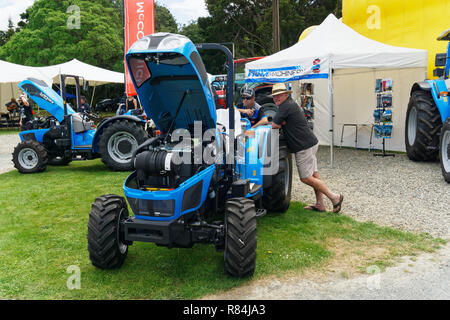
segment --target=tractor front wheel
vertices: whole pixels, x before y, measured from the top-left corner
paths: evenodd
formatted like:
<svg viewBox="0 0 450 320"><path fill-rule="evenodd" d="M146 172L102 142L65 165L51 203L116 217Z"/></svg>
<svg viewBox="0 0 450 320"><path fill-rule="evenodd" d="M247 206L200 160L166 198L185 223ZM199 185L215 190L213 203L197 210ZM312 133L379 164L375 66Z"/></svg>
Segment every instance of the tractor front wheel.
<svg viewBox="0 0 450 320"><path fill-rule="evenodd" d="M20 173L27 174L41 172L45 170L47 165L48 159L47 151L44 146L40 143L36 141L31 140L27 140L20 143L16 146L12 155L15 168L17 168Z"/></svg>
<svg viewBox="0 0 450 320"><path fill-rule="evenodd" d="M123 220L127 219L129 215L127 205L124 198L116 195L106 195L98 197L92 205L88 223L88 235L87 233L89 257L93 265L102 269L109 269L121 267L128 253L128 246L123 239L120 228L120 224Z"/></svg>
<svg viewBox="0 0 450 320"><path fill-rule="evenodd" d="M114 122L105 129L101 135L99 143L99 152L104 163L111 169L115 171L128 171L132 170L133 166L131 162L133 153L137 148L141 144L148 138L148 136L143 127L132 121L124 120L120 120Z"/></svg>
<svg viewBox="0 0 450 320"><path fill-rule="evenodd" d="M225 270L229 275L237 277L244 277L252 275L254 273L256 262L257 238L257 232L256 211L254 201L250 199L242 198L234 198L226 201L225 226L225 243L224 254Z"/></svg>
<svg viewBox="0 0 450 320"><path fill-rule="evenodd" d="M450 183L450 118L448 118L445 122L442 129L440 144L441 156L441 166L443 175L445 180L449 183Z"/></svg>
<svg viewBox="0 0 450 320"><path fill-rule="evenodd" d="M406 150L409 158L414 161L431 161L436 160L439 152L439 134L442 126L441 117L436 105L430 92L420 90L412 93L408 107L406 118L405 137Z"/></svg>

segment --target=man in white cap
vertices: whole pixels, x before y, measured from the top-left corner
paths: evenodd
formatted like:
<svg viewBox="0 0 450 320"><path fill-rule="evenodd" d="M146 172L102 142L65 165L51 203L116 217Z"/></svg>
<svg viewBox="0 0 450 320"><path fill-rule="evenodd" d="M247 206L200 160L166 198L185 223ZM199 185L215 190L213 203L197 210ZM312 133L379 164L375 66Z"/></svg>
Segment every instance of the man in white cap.
<svg viewBox="0 0 450 320"><path fill-rule="evenodd" d="M318 140L308 125L303 111L290 96L291 91L287 89L284 83L273 85L272 93L273 99L279 109L273 120L272 125L272 129L282 129L287 142L288 147L295 156L297 166L301 181L313 188L316 196L316 203L304 209L322 212L326 211L323 195L327 196L331 201L333 205L333 213L339 213L341 209L343 199L343 195L337 194L330 191L319 176L316 155L319 146Z"/></svg>

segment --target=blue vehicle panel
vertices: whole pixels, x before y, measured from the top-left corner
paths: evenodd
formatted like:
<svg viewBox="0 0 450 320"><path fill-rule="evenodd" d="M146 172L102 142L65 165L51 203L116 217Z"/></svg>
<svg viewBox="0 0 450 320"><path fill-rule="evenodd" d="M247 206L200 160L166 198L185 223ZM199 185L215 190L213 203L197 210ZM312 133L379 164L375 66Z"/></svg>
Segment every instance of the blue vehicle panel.
<svg viewBox="0 0 450 320"><path fill-rule="evenodd" d="M152 118L159 130L165 133L172 117L176 114L177 108L184 94L188 90L186 98L175 123L175 128L188 128L196 121L202 121L206 128L216 128L216 109L205 68L196 48L189 39L183 36L164 33L160 33L143 38L135 43L127 54L127 62L132 74L132 79L146 114Z"/></svg>
<svg viewBox="0 0 450 320"><path fill-rule="evenodd" d="M33 130L23 131L19 133L19 134L21 141L26 141L25 136L30 135L28 134L33 134L37 142L43 143L43 136L51 129L36 129L38 130Z"/></svg>
<svg viewBox="0 0 450 320"><path fill-rule="evenodd" d="M195 175L183 183L179 185L179 187L173 190L167 191L146 191L135 189L129 187L131 179L134 178L135 173L131 174L126 180L123 187L125 195L130 203L136 202L136 207L139 208L146 207L148 201L156 201L173 200L175 203L173 216L169 217L150 217L139 215L139 212L134 212L137 219L157 221L168 221L177 219L183 215L193 211L197 210L202 206L206 199L208 191L213 174L216 169L216 165L211 165L210 167ZM184 193L189 189L193 187L200 182L202 182L202 189L200 197L200 204L188 210L182 211L182 205Z"/></svg>
<svg viewBox="0 0 450 320"><path fill-rule="evenodd" d="M64 118L64 103L62 97L60 96L51 88L44 82L40 80L34 79L29 79L22 82L18 85L23 91L27 92L31 99L41 108L46 110L60 122L62 122ZM75 113L75 111L67 105L67 111L69 115Z"/></svg>
<svg viewBox="0 0 450 320"><path fill-rule="evenodd" d="M449 116L450 118L450 101L448 96L440 96L441 91L442 92L448 92L449 88L448 88L445 80L427 80L427 81L431 86L431 92L434 100L439 111L441 115L442 122L446 122L445 121Z"/></svg>

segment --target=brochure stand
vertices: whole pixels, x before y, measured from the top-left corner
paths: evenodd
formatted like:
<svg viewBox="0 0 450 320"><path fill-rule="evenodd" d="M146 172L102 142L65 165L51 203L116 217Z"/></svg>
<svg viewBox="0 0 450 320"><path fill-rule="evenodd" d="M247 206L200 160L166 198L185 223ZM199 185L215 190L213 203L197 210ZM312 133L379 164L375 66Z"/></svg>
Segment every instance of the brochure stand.
<svg viewBox="0 0 450 320"><path fill-rule="evenodd" d="M393 84L392 79L377 79L376 82L377 104L376 108L374 112L374 124L372 130L375 128L376 133L376 137L383 139L382 144L382 153L373 154L373 156L390 157L395 157L395 154L386 153L386 139L391 138L393 125L392 124L392 92Z"/></svg>

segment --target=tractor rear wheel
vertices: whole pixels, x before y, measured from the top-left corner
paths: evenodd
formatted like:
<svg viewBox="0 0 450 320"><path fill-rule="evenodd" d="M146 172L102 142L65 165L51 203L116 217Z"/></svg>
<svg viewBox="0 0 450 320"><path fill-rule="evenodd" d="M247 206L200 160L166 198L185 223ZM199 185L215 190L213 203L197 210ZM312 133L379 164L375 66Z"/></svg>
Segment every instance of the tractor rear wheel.
<svg viewBox="0 0 450 320"><path fill-rule="evenodd" d="M259 111L259 113L261 114L261 118L263 116L266 116L267 117L269 122L272 122L278 110L278 106L272 103L267 103L263 105L262 105Z"/></svg>
<svg viewBox="0 0 450 320"><path fill-rule="evenodd" d="M256 262L257 238L257 232L256 211L254 201L250 199L242 198L233 198L226 201L225 224L225 241L224 256L225 270L229 275L237 277L244 277L252 275L254 273Z"/></svg>
<svg viewBox="0 0 450 320"><path fill-rule="evenodd" d="M128 253L128 246L123 239L120 228L120 222L128 218L129 214L126 202L124 198L116 195L106 195L98 197L92 205L88 223L88 235L87 233L89 257L93 265L102 269L109 269L121 267Z"/></svg>
<svg viewBox="0 0 450 320"><path fill-rule="evenodd" d="M18 144L15 148L12 155L15 168L17 168L20 173L27 174L40 172L45 171L47 165L48 159L47 151L44 146L40 143L36 141L32 140L26 140Z"/></svg>
<svg viewBox="0 0 450 320"><path fill-rule="evenodd" d="M439 152L439 135L442 125L440 113L435 104L431 92L420 90L412 93L408 107L406 117L405 140L407 154L410 159L414 161L431 161L436 160Z"/></svg>
<svg viewBox="0 0 450 320"><path fill-rule="evenodd" d="M441 166L443 175L445 180L449 183L450 183L450 118L448 118L445 122L442 129L440 145L441 157Z"/></svg>
<svg viewBox="0 0 450 320"><path fill-rule="evenodd" d="M148 138L148 136L143 127L132 121L124 120L119 120L114 122L106 128L104 130L100 137L99 146L99 152L104 163L111 169L115 171L128 171L132 170L133 166L131 162L133 153L137 148L141 144Z"/></svg>
<svg viewBox="0 0 450 320"><path fill-rule="evenodd" d="M270 212L276 212L283 213L287 211L290 205L291 198L292 178L292 156L288 149L284 140L280 139L279 156L279 168L277 173L272 176L272 182L269 187L263 189L263 207L267 209Z"/></svg>

